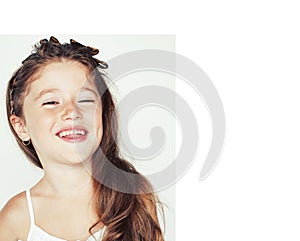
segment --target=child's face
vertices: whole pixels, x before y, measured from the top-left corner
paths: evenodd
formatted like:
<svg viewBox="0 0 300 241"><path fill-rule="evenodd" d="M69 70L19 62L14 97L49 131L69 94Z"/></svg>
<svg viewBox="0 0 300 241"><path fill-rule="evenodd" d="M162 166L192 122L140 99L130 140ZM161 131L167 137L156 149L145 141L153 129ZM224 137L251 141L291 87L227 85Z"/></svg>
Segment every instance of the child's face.
<svg viewBox="0 0 300 241"><path fill-rule="evenodd" d="M48 162L75 163L81 162L89 160L101 142L103 130L102 127L102 111L101 100L98 94L97 90L92 81L88 79L88 69L83 65L77 62L69 61L52 63L45 66L40 73L38 78L30 84L28 94L25 96L23 108L24 118L23 122L24 127L23 132L28 134L44 167Z"/></svg>

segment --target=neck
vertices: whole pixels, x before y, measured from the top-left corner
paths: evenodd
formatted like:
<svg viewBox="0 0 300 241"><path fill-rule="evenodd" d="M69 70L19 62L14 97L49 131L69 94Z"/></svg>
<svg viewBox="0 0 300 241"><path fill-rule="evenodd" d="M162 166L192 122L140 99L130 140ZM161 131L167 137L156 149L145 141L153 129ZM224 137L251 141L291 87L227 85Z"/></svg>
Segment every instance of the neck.
<svg viewBox="0 0 300 241"><path fill-rule="evenodd" d="M89 195L87 196L92 196L93 190L93 179L91 173L91 168L88 168L81 163L76 165L51 165L51 168L44 165L44 176L41 180L41 183L44 189L49 195L53 195L63 197L73 197L84 196Z"/></svg>

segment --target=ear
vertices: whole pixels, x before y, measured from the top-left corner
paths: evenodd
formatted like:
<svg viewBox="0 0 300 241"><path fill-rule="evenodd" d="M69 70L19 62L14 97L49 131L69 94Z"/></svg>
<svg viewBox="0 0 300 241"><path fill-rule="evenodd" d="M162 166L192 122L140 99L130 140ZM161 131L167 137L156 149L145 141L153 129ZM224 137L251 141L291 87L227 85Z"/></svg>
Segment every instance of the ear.
<svg viewBox="0 0 300 241"><path fill-rule="evenodd" d="M15 131L21 140L26 141L30 140L30 137L25 125L25 121L21 118L15 115L11 115L10 118L10 122L12 125Z"/></svg>

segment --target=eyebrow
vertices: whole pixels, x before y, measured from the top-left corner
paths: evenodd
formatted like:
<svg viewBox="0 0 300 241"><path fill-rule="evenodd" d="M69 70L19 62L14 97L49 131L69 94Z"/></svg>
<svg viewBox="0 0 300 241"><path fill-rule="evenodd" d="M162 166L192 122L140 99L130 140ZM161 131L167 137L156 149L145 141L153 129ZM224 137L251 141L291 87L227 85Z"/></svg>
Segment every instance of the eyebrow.
<svg viewBox="0 0 300 241"><path fill-rule="evenodd" d="M34 101L38 100L40 98L44 95L48 93L58 92L60 90L56 89L52 89L54 88L50 89L46 89L40 92L34 99Z"/></svg>
<svg viewBox="0 0 300 241"><path fill-rule="evenodd" d="M41 91L34 99L34 101L38 100L40 98L44 95L48 93L60 92L59 91L61 90L56 88L52 88L50 89L46 89ZM82 91L82 90L92 92L97 98L98 94L92 89L87 87L84 87L79 90Z"/></svg>

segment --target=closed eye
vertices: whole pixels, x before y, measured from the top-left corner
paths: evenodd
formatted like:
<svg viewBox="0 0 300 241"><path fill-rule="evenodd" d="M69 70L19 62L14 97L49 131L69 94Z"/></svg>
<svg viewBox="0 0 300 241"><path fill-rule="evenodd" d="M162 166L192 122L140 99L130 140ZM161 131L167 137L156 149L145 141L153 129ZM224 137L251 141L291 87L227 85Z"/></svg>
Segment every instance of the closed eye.
<svg viewBox="0 0 300 241"><path fill-rule="evenodd" d="M80 100L77 102L82 103L94 103L95 101L96 100L83 99L85 100Z"/></svg>
<svg viewBox="0 0 300 241"><path fill-rule="evenodd" d="M55 101L49 101L42 104L43 105L52 105L59 104L59 102Z"/></svg>

